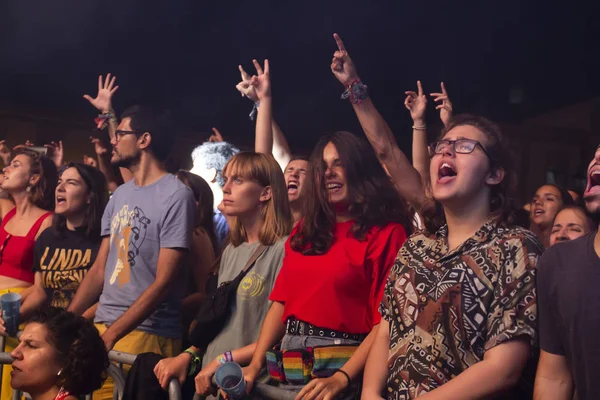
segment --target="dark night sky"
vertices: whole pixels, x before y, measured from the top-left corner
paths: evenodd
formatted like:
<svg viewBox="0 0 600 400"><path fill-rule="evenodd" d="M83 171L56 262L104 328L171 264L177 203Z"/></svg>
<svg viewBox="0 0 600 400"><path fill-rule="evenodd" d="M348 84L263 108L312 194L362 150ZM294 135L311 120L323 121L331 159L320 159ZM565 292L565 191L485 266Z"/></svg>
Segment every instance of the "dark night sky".
<svg viewBox="0 0 600 400"><path fill-rule="evenodd" d="M341 34L363 80L370 86L372 97L402 142L410 125L408 113L402 108L403 92L413 88L417 79L423 80L427 92L437 91L441 79L446 82L457 111L481 113L501 121L514 121L600 94L599 30L591 0L586 2L509 0L463 1L313 1L221 1L177 0L169 2L129 1L31 1L3 1L0 7L0 108L27 111L42 110L76 118L94 117L94 110L81 97L84 92L95 95L97 75L111 72L117 75L120 88L114 101L117 111L137 101L160 101L173 110L183 130L208 131L216 125L230 142L250 143L253 128L247 116L252 104L238 95L234 87L238 80L237 63L251 68L251 58L270 58L271 64L276 117L294 148L309 148L321 133L340 129L360 132L350 106L338 98L343 89L328 69L335 46L331 33ZM510 88L521 88L524 102L516 106L509 103ZM432 105L428 118L436 119Z"/></svg>

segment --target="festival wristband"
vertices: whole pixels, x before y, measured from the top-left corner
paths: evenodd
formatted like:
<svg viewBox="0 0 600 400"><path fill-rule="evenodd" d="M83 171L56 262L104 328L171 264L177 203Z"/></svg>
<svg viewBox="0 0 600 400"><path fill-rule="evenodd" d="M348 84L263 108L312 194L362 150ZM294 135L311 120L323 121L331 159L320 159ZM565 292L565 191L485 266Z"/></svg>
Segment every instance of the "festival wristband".
<svg viewBox="0 0 600 400"><path fill-rule="evenodd" d="M232 353L229 351L222 354L217 357L217 360L219 364L223 364L229 362L233 362L233 360Z"/></svg>
<svg viewBox="0 0 600 400"><path fill-rule="evenodd" d="M346 91L341 95L341 99L348 99L354 104L360 104L369 97L367 90L368 89L367 85L363 84L359 78L357 78L348 86Z"/></svg>
<svg viewBox="0 0 600 400"><path fill-rule="evenodd" d="M184 351L184 353L190 354L192 358L188 368L188 376L195 376L198 371L200 370L201 364L202 361L197 352L196 352L191 348L189 348Z"/></svg>
<svg viewBox="0 0 600 400"><path fill-rule="evenodd" d="M250 120L253 121L254 121L255 118L258 110L258 108L260 105L260 101L256 101L258 102L255 102L253 107L249 115Z"/></svg>

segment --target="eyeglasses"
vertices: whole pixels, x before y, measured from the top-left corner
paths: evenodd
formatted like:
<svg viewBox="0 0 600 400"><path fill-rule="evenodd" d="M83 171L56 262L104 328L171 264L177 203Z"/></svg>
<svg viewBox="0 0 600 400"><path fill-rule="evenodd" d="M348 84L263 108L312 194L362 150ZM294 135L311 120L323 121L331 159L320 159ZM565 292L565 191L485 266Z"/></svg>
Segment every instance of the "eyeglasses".
<svg viewBox="0 0 600 400"><path fill-rule="evenodd" d="M140 136L144 134L144 132L138 131L118 130L115 131L115 136L118 142L122 137L123 137L129 134L133 134L139 137Z"/></svg>
<svg viewBox="0 0 600 400"><path fill-rule="evenodd" d="M475 140L467 139L458 139L456 140L442 140L434 142L429 146L429 152L430 156L434 156L436 154L440 154L447 150L449 146L452 146L452 150L456 153L461 154L469 154L473 152L478 145L491 160L490 156L481 143Z"/></svg>

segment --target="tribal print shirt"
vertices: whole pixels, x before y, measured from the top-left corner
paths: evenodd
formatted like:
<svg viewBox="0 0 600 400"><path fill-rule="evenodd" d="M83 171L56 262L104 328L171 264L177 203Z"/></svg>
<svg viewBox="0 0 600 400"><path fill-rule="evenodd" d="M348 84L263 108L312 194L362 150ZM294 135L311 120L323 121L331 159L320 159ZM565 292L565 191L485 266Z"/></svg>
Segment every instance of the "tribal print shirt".
<svg viewBox="0 0 600 400"><path fill-rule="evenodd" d="M532 344L535 340L537 320L535 283L535 265L543 250L541 243L533 233L518 227L505 228L490 220L475 235L451 252L447 244L447 225L434 234L417 233L410 237L400 250L388 278L380 311L390 326L390 342L386 398L392 400L413 399L439 387L482 359L486 350L519 336L527 336Z"/></svg>

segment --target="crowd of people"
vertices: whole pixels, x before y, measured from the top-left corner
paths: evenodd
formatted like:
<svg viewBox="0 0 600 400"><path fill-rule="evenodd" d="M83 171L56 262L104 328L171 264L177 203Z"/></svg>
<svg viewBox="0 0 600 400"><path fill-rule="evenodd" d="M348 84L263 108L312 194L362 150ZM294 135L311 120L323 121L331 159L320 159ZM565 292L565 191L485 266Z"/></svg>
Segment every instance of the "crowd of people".
<svg viewBox="0 0 600 400"><path fill-rule="evenodd" d="M443 82L439 93L425 94L420 81L416 91L407 91L404 103L413 121L411 160L376 107L339 35L330 68L360 123L365 137L342 131L322 136L309 157L293 154L273 114L269 61L253 62L256 73L251 76L240 66L239 92L253 102L252 116L256 121L255 151L241 151L215 131L209 140L192 151L193 169L168 172L165 165L173 146L170 112L145 105L133 105L117 117L111 102L118 88L115 76L99 77L97 97L83 96L100 113L94 123L109 135L91 138L97 157L64 163L62 141L39 148L28 142L11 150L1 140L0 153L5 163L0 184L0 293L20 293L23 331L18 338L6 338L14 363L4 368L1 399L8 399L12 388L27 391L34 400L71 399L93 392L96 399L113 398L113 383L106 377L107 351L158 355L148 371L163 390L174 377L205 398L224 396L211 382L218 367L228 361L242 365L247 392L266 377L272 385L297 393L297 399L544 399L593 399L600 391L596 372L600 356L594 333L600 326L594 312L600 298L594 286L600 276L600 237L595 233L600 219L600 146L589 164L587 188L581 195L552 184L541 185L527 206L515 203L516 173L508 142L497 124L476 115L453 115L452 103ZM207 341L197 341L197 315L216 289L235 281L226 321ZM436 142L427 143L426 109L429 97L433 99L444 127ZM150 394L146 383L132 390ZM4 320L0 317L0 334L7 336Z"/></svg>

